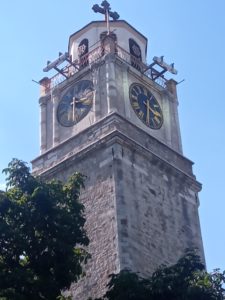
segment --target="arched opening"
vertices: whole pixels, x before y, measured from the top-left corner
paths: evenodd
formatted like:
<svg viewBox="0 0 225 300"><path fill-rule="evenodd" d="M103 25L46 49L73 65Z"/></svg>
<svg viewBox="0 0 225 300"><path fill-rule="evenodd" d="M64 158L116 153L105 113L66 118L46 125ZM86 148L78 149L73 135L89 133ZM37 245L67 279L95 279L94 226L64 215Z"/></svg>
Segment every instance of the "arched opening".
<svg viewBox="0 0 225 300"><path fill-rule="evenodd" d="M86 39L83 39L79 44L78 49L78 53L80 65L81 68L86 67L89 63L88 59L88 55L87 55L89 51L89 43L88 39L84 38Z"/></svg>
<svg viewBox="0 0 225 300"><path fill-rule="evenodd" d="M141 49L139 45L138 45L136 41L131 38L129 40L129 46L131 57L131 65L135 68L139 70L141 70L141 66L142 58Z"/></svg>

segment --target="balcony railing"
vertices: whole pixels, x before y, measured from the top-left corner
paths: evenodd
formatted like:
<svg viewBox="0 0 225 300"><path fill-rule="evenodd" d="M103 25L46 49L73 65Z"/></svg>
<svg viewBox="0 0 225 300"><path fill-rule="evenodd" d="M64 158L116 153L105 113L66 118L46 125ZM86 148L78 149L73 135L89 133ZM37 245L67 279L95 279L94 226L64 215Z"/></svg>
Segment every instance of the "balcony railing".
<svg viewBox="0 0 225 300"><path fill-rule="evenodd" d="M43 87L43 93L46 94L56 87L58 85L85 67L89 65L90 66L95 63L96 63L106 54L109 52L101 46L99 46L83 56L79 60L75 60L72 64L65 66L61 71L61 73L58 73L51 78L46 78L40 83ZM116 55L121 59L139 71L146 76L152 79L151 69L139 59L132 55L124 49L117 45L115 51ZM167 79L163 77L160 77L153 81L165 88Z"/></svg>

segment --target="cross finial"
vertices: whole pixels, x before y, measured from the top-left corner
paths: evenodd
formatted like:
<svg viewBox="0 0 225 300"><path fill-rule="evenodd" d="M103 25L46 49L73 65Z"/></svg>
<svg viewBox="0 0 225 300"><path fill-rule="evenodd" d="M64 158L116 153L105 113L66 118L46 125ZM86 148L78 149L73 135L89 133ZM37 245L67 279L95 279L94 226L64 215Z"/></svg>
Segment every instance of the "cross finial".
<svg viewBox="0 0 225 300"><path fill-rule="evenodd" d="M119 19L119 14L116 12L112 12L111 10L110 3L109 5L108 1L104 0L104 2L103 0L100 7L98 4L95 4L92 8L95 13L100 13L105 15L105 20L107 23L107 27L108 35L110 31L109 26L109 17L110 17L115 21Z"/></svg>

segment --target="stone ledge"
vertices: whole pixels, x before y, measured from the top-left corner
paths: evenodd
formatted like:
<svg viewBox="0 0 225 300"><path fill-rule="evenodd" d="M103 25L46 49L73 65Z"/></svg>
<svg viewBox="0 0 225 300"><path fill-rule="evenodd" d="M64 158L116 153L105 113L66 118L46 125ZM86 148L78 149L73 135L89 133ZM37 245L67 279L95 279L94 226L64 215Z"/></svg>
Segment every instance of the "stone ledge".
<svg viewBox="0 0 225 300"><path fill-rule="evenodd" d="M43 162L48 160L49 155L53 157L55 153L58 159L64 157L70 153L75 151L77 152L96 142L96 140L100 139L110 133L116 130L122 133L151 151L158 154L161 157L170 163L174 165L178 165L180 169L192 176L193 176L192 169L193 162L186 158L182 155L169 147L165 144L155 138L117 113L113 112L82 131L76 135L68 139L56 146L48 150L32 161L34 172L36 172L36 169L42 168L41 166Z"/></svg>
<svg viewBox="0 0 225 300"><path fill-rule="evenodd" d="M176 165L169 162L160 156L156 153L133 140L122 132L117 129L111 130L111 132L101 136L97 141L90 143L81 149L77 149L75 148L64 156L58 157L56 151L45 154L35 160L36 168L34 164L33 175L42 175L46 177L54 177L54 173L59 172L64 169L94 152L109 147L112 147L112 155L110 160L106 163L109 163L115 160L122 160L127 158L123 158L122 152L123 152L122 148L125 147L138 152L143 156L147 158L152 164L157 165L162 169L172 174L177 177L182 178L183 181L189 181L189 184L193 186L194 190L197 192L201 190L201 184L195 180L195 177L181 169ZM112 145L120 145L121 149L117 149L119 148ZM40 162L38 165L38 160Z"/></svg>

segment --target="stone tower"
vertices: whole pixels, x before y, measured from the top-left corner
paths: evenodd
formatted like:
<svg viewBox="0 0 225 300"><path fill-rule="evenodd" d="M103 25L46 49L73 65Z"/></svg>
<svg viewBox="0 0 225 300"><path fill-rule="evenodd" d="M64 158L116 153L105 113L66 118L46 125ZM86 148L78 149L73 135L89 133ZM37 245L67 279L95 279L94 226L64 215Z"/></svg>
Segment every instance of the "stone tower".
<svg viewBox="0 0 225 300"><path fill-rule="evenodd" d="M86 227L90 241L89 251L92 257L87 266L86 275L80 282L71 287L74 299L85 300L89 297L100 297L104 291L109 274L118 272L125 267L146 277L159 265L175 263L187 248L198 248L200 255L204 258L198 211L199 202L198 193L201 189L201 184L197 182L192 170L193 163L183 156L177 108L178 104L175 79L166 79L166 72L177 73L172 65L167 65L162 58L155 57L149 66L146 61L147 49L147 38L125 21L119 20L117 13L112 13L107 1L103 1L102 7L94 6L105 12L107 21L93 21L69 37L68 51L46 67L44 71L54 68L59 72L52 78L45 77L40 81L41 87L40 103L41 117L40 127L41 139L41 155L32 161L34 174L43 175L46 179L57 178L64 181L75 171L79 171L87 176L86 187L81 197L86 209ZM109 16L113 17L113 21L109 21Z"/></svg>

